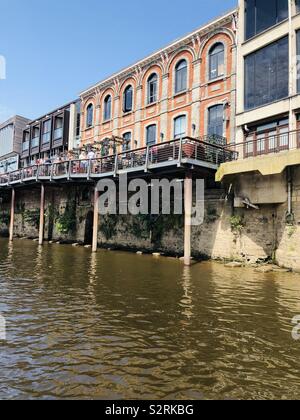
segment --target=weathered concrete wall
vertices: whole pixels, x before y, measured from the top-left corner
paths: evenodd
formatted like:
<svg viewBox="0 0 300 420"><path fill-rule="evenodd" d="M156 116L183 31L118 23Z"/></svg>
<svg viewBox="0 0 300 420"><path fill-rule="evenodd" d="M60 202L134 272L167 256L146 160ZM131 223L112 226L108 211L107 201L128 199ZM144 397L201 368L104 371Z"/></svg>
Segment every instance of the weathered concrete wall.
<svg viewBox="0 0 300 420"><path fill-rule="evenodd" d="M232 197L225 200L225 193L221 190L207 190L205 202L205 219L203 225L192 227L192 249L195 257L201 256L233 260L242 260L250 263L259 260L274 259L282 266L300 270L300 168L294 171L293 196L293 211L296 219L291 227L286 222L287 202L280 204L261 204L258 209L234 208ZM150 218L143 216L100 216L98 239L100 246L113 247L136 250L158 251L181 256L183 252L183 218L178 216L165 216ZM91 186L74 186L46 186L46 198L45 239L57 241L87 242L91 240L93 214L93 194ZM38 224L40 201L40 190L38 186L34 189L16 190L16 210L14 232L16 236L34 238L38 237ZM7 234L8 230L10 207L10 195L1 193L0 212L0 234ZM286 177L282 175L282 182L285 183ZM281 184L280 191L285 190ZM259 182L256 176L255 185Z"/></svg>

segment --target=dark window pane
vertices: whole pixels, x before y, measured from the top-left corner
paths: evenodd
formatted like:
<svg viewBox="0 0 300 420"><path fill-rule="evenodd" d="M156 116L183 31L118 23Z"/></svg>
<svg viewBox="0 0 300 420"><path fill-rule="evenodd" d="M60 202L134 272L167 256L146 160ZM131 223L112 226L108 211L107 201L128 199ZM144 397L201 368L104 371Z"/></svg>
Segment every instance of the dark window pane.
<svg viewBox="0 0 300 420"><path fill-rule="evenodd" d="M245 13L246 33L245 32L246 40L261 32L288 18L288 0L247 0L246 3Z"/></svg>
<svg viewBox="0 0 300 420"><path fill-rule="evenodd" d="M177 64L175 71L175 93L179 93L185 91L187 88L187 63L184 59Z"/></svg>
<svg viewBox="0 0 300 420"><path fill-rule="evenodd" d="M211 135L216 135L223 136L224 115L224 109L223 105L219 105L209 108L208 113L208 134Z"/></svg>
<svg viewBox="0 0 300 420"><path fill-rule="evenodd" d="M147 126L146 141L147 146L149 146L155 144L156 144L156 125L152 125L148 127Z"/></svg>
<svg viewBox="0 0 300 420"><path fill-rule="evenodd" d="M128 112L132 111L133 105L133 90L132 86L128 86L125 91L124 94L124 107L123 107L124 112Z"/></svg>
<svg viewBox="0 0 300 420"><path fill-rule="evenodd" d="M288 80L289 76L288 65L288 36L250 55L245 58L245 109L251 109L281 99L288 96Z"/></svg>

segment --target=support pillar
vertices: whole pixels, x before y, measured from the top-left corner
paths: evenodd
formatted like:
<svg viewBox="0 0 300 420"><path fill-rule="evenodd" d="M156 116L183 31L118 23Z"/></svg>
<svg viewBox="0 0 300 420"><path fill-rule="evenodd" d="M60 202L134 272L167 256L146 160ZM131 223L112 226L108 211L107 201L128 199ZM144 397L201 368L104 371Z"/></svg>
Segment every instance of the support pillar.
<svg viewBox="0 0 300 420"><path fill-rule="evenodd" d="M99 197L99 193L96 185L94 193L94 210L93 229L93 233L92 250L93 252L97 252L98 244L98 237L99 217L99 202L98 204Z"/></svg>
<svg viewBox="0 0 300 420"><path fill-rule="evenodd" d="M11 197L11 207L10 220L9 237L10 242L14 241L13 240L14 228L14 224L15 206L15 190L13 187Z"/></svg>
<svg viewBox="0 0 300 420"><path fill-rule="evenodd" d="M44 184L41 184L41 188L40 207L40 214L39 233L39 245L43 245L44 237L44 228L45 210L45 188Z"/></svg>
<svg viewBox="0 0 300 420"><path fill-rule="evenodd" d="M184 263L187 267L191 265L191 248L192 218L193 193L193 182L191 174L187 174L185 179L184 186L184 205L185 209L184 224Z"/></svg>

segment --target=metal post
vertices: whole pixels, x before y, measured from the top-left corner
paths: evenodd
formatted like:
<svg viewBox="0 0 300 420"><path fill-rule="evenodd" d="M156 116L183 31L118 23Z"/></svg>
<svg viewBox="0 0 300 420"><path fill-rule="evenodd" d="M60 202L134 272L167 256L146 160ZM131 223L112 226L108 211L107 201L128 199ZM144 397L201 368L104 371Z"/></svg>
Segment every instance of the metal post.
<svg viewBox="0 0 300 420"><path fill-rule="evenodd" d="M187 267L191 265L191 229L192 207L192 201L193 185L192 176L188 173L186 176L184 184L184 201L185 206L184 229L184 263Z"/></svg>
<svg viewBox="0 0 300 420"><path fill-rule="evenodd" d="M10 242L14 241L13 240L14 228L14 224L15 206L15 190L13 187L11 197L11 209L10 220L9 237Z"/></svg>
<svg viewBox="0 0 300 420"><path fill-rule="evenodd" d="M45 189L44 184L41 184L41 188L40 207L40 214L39 233L39 245L43 245L44 237L44 223L45 215L44 217L45 209Z"/></svg>
<svg viewBox="0 0 300 420"><path fill-rule="evenodd" d="M99 209L98 201L99 199L99 193L97 189L97 186L95 186L94 195L94 210L93 229L93 233L92 250L93 252L97 252L98 244L98 235L99 217L99 213L98 215Z"/></svg>

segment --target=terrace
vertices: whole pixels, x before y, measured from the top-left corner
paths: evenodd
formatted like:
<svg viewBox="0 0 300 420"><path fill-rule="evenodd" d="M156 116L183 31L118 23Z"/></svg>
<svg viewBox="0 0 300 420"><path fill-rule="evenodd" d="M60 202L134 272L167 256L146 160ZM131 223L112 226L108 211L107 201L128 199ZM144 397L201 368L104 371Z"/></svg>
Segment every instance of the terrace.
<svg viewBox="0 0 300 420"><path fill-rule="evenodd" d="M175 172L180 168L191 169L215 173L221 164L238 159L238 153L220 144L216 140L215 144L210 143L208 138L198 139L188 137L171 141L130 151L126 151L112 155L90 160L69 160L57 163L36 165L26 167L10 173L6 174L0 176L0 188L2 188L39 182L79 181L87 181L100 179L104 177L116 177L120 174L126 173L136 177L146 173L159 174L166 171Z"/></svg>

